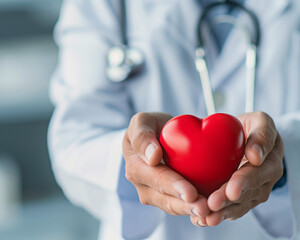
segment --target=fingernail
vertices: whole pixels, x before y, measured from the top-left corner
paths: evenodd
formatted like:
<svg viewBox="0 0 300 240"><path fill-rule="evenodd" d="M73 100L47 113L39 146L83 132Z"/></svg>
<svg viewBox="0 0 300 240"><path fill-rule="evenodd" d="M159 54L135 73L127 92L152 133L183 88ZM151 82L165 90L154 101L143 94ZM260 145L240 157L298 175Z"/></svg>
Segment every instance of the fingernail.
<svg viewBox="0 0 300 240"><path fill-rule="evenodd" d="M201 217L197 209L194 208L190 211L196 216Z"/></svg>
<svg viewBox="0 0 300 240"><path fill-rule="evenodd" d="M200 221L202 220L198 220L197 224L202 227L206 227L207 225L204 224Z"/></svg>
<svg viewBox="0 0 300 240"><path fill-rule="evenodd" d="M187 202L186 196L183 194L179 194L180 199L186 202Z"/></svg>
<svg viewBox="0 0 300 240"><path fill-rule="evenodd" d="M145 151L146 161L149 163L152 156L156 148L156 146L152 143L148 145Z"/></svg>
<svg viewBox="0 0 300 240"><path fill-rule="evenodd" d="M263 161L263 151L261 147L262 146L257 145L259 144L256 144L252 145L252 147L259 155L261 164Z"/></svg>
<svg viewBox="0 0 300 240"><path fill-rule="evenodd" d="M184 194L185 190L185 184L181 181L175 181L175 183L173 185L174 190L178 193L180 199L181 199L186 202L187 202L187 196Z"/></svg>

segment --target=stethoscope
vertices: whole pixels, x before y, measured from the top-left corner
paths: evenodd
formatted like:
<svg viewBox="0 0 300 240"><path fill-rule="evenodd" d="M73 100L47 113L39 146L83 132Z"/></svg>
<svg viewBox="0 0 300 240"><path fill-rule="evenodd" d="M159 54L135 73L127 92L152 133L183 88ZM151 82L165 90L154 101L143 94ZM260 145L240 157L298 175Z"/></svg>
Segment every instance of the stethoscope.
<svg viewBox="0 0 300 240"><path fill-rule="evenodd" d="M195 65L200 77L202 86L205 103L208 115L216 113L215 104L206 59L206 52L204 46L204 39L202 30L204 27L208 14L214 9L220 6L228 6L239 10L247 15L251 21L253 26L253 32L245 26L239 23L236 17L229 15L221 15L216 17L213 22L214 24L227 23L231 24L242 31L248 42L248 46L246 54L246 83L245 106L245 112L254 112L255 88L257 64L258 48L260 44L260 28L257 16L250 10L238 3L228 0L212 3L205 7L201 16L198 22L197 29L198 42L195 51ZM122 44L119 46L114 46L108 51L107 58L107 68L106 72L109 80L116 83L119 83L141 72L145 63L145 58L143 54L139 49L133 48L128 46L127 31L126 0L121 0L121 22Z"/></svg>

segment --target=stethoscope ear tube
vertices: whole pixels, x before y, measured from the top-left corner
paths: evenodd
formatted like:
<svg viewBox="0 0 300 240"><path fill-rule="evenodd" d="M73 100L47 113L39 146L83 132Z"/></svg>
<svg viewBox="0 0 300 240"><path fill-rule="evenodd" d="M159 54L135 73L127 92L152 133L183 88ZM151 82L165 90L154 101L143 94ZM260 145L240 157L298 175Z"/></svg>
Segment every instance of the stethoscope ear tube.
<svg viewBox="0 0 300 240"><path fill-rule="evenodd" d="M253 112L255 103L255 88L256 80L257 58L257 52L260 42L260 35L261 37L259 22L257 16L252 12L248 9L241 5L237 3L229 1L223 2L213 3L209 5L204 9L199 21L197 30L198 32L198 44L196 48L195 55L196 53L195 62L196 68L200 76L207 113L209 115L216 113L216 109L214 101L212 88L210 83L209 72L207 66L205 53L204 42L201 30L204 26L203 25L207 15L208 15L211 10L222 5L226 5L238 8L248 14L253 23L254 27L254 34L249 34L249 44L246 55L246 71L247 75L246 80L245 108L245 112ZM246 28L240 25L235 21L225 21L234 25L244 30Z"/></svg>
<svg viewBox="0 0 300 240"><path fill-rule="evenodd" d="M261 39L261 32L260 27L259 20L257 16L254 12L240 4L229 0L228 1L212 3L207 6L204 8L197 25L197 36L198 40L197 47L202 47L205 45L204 41L204 37L202 33L202 29L204 28L205 21L209 13L214 9L215 9L220 6L227 6L239 9L240 10L247 14L251 20L253 24L254 32L255 33L251 35L251 43L256 46L257 49L260 45Z"/></svg>
<svg viewBox="0 0 300 240"><path fill-rule="evenodd" d="M246 72L247 70L246 87L245 112L252 112L254 111L255 101L255 89L256 81L257 55L257 48L255 45L251 44L248 48L246 58Z"/></svg>
<svg viewBox="0 0 300 240"><path fill-rule="evenodd" d="M212 91L207 64L205 58L205 52L203 48L199 46L196 50L195 66L200 76L205 103L208 116L213 114L216 113L216 110Z"/></svg>

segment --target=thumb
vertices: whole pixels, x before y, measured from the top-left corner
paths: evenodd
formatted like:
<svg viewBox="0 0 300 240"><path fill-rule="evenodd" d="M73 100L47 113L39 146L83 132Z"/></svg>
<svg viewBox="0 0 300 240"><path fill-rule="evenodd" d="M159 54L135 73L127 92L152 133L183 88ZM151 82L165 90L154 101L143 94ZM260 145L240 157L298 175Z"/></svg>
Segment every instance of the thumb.
<svg viewBox="0 0 300 240"><path fill-rule="evenodd" d="M245 150L245 155L248 161L252 164L256 166L260 166L264 161L265 159L272 150L274 147L277 136L277 132L275 128L269 127L264 127L262 128L258 128L251 131L248 139L247 142Z"/></svg>
<svg viewBox="0 0 300 240"><path fill-rule="evenodd" d="M263 163L265 159L274 147L278 133L275 126L273 119L267 114L263 112L255 112L243 114L238 116L243 125L244 129L247 139L245 150L245 155L247 159L251 164L255 166L259 166Z"/></svg>
<svg viewBox="0 0 300 240"><path fill-rule="evenodd" d="M150 114L145 113L141 113L134 116L131 121L130 126L128 129L128 138L134 152L138 154L140 158L144 160L148 164L152 166L159 164L161 160L163 155L162 150L157 138L156 133L158 128L157 123Z"/></svg>

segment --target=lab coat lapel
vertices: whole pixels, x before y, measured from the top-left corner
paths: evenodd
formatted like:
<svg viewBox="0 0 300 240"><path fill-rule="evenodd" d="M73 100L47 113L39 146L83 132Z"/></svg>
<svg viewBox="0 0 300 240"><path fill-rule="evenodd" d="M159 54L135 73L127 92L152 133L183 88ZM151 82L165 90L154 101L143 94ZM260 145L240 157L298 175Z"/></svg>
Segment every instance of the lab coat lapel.
<svg viewBox="0 0 300 240"><path fill-rule="evenodd" d="M233 28L232 32L230 33L218 58L211 70L211 74L212 84L213 89L217 89L224 81L228 79L231 74L243 63L246 55L246 51L247 43L244 39L240 40L240 29ZM259 18L262 36L264 32L264 29L272 23L272 21L282 14L283 11L288 7L292 0L247 0L245 4L250 9L256 13ZM238 22L239 20L242 24L248 21L244 14L240 14Z"/></svg>

